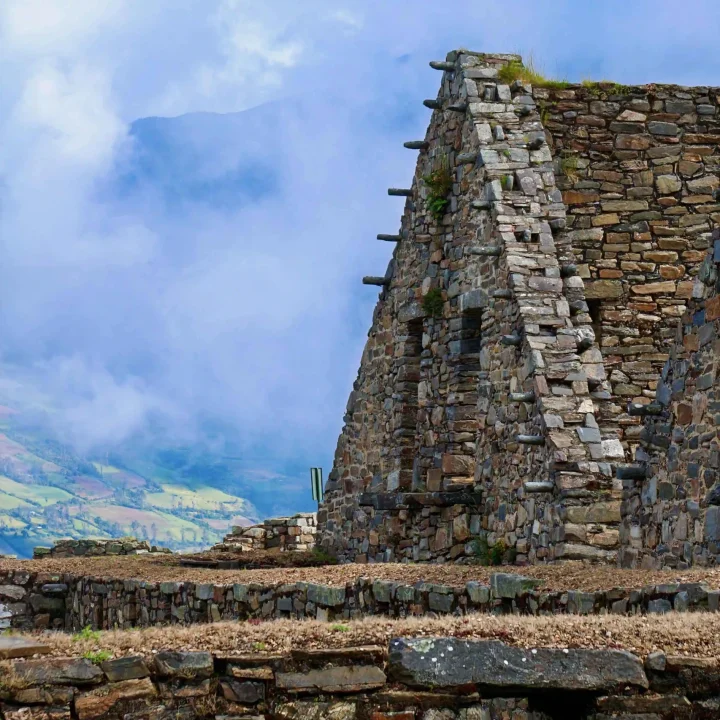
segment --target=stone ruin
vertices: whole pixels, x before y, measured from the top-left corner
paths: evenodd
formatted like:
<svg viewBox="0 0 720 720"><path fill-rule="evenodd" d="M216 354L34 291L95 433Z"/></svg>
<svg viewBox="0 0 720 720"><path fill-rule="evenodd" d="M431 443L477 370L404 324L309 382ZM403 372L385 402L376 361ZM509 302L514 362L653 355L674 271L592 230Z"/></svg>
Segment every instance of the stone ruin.
<svg viewBox="0 0 720 720"><path fill-rule="evenodd" d="M231 532L223 538L223 542L213 546L212 550L224 552L237 552L276 549L280 551L309 551L314 550L317 530L316 513L299 513L289 517L270 518L257 525L247 527L239 526L233 526Z"/></svg>
<svg viewBox="0 0 720 720"><path fill-rule="evenodd" d="M129 536L115 539L86 538L80 539L74 539L66 538L57 540L51 547L38 546L33 549L33 559L39 559L47 557L60 558L66 558L82 556L124 555L132 555L148 553L173 553L170 549L153 545L144 540L139 540L134 537Z"/></svg>
<svg viewBox="0 0 720 720"><path fill-rule="evenodd" d="M411 184L387 191L406 200L398 233L377 235L395 246L385 275L362 280L381 289L318 518L320 543L345 561L449 561L476 555L480 543L506 550L504 559L522 563L585 559L654 568L715 564L720 556L720 394L718 383L720 300L718 274L720 250L720 87L628 86L601 83L531 85L522 81L502 82L504 65L521 62L520 56L459 51L430 66L443 73L438 97L424 102L433 112L425 139L405 143L420 154Z"/></svg>

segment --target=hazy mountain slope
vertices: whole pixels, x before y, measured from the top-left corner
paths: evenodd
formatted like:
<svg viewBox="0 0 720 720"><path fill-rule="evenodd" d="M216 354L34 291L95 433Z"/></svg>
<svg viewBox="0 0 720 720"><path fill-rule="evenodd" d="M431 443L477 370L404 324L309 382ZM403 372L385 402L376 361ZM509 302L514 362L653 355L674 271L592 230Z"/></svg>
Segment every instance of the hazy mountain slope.
<svg viewBox="0 0 720 720"><path fill-rule="evenodd" d="M38 359L29 346L19 345L20 351L5 354L0 370L0 457L0 551L27 554L30 547L60 536L136 534L176 548L210 544L220 538L230 525L265 517L315 509L309 493L308 465L318 463L314 458L278 459L276 444L250 445L239 433L237 420L193 415L185 428L148 420L140 430L90 451L72 450L91 444L74 430L67 433L67 411L72 415L74 398L61 387L47 384L47 377L32 370ZM142 118L129 126L129 140L118 164L97 187L98 199L138 218L149 230L172 236L173 260L181 265L195 252L186 236L172 229L209 216L228 219L228 237L233 239L232 224L235 212L280 192L280 171L287 159L289 144L309 135L301 101L285 101L227 115L198 113L172 118ZM66 358L82 352L93 354L93 344L110 344L112 351L107 373L121 377L151 378L158 372L157 357L143 350L148 344L143 336L108 335L90 321L83 329L60 330L44 349L48 357ZM128 319L142 311L128 304ZM69 307L67 312L82 316L82 309ZM238 232L237 242L254 241ZM82 340L92 338L89 349ZM210 254L218 249L201 248Z"/></svg>
<svg viewBox="0 0 720 720"><path fill-rule="evenodd" d="M0 551L27 555L34 544L45 544L58 537L113 536L132 534L175 549L203 547L218 541L232 524L249 524L258 520L257 510L248 500L205 484L201 473L191 477L163 464L150 454L144 457L144 474L125 466L122 452L81 456L52 438L52 431L36 418L30 420L12 408L3 405L0 409Z"/></svg>

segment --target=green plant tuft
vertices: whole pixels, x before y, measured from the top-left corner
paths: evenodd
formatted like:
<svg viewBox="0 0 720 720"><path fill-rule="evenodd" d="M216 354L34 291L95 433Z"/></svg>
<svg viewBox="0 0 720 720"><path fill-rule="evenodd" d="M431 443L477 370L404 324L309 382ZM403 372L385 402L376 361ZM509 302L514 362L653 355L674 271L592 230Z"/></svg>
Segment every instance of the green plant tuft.
<svg viewBox="0 0 720 720"><path fill-rule="evenodd" d="M83 653L82 657L89 660L95 664L99 664L108 660L112 657L112 653L110 651L102 649L104 650L87 651Z"/></svg>
<svg viewBox="0 0 720 720"><path fill-rule="evenodd" d="M592 96L598 96L603 92L609 95L627 95L630 91L630 87L617 82L604 80L600 81L586 79L581 82L581 84Z"/></svg>
<svg viewBox="0 0 720 720"><path fill-rule="evenodd" d="M498 79L505 84L510 84L516 80L536 86L551 89L564 89L572 85L568 81L548 78L539 71L536 67L532 56L530 56L525 64L518 61L512 61L501 68L498 72Z"/></svg>
<svg viewBox="0 0 720 720"><path fill-rule="evenodd" d="M91 626L87 624L81 631L77 633L72 636L72 641L75 642L88 640L98 642L101 636L101 632L92 630Z"/></svg>
<svg viewBox="0 0 720 720"><path fill-rule="evenodd" d="M347 632L351 629L348 625L342 624L336 624L331 626L331 630L338 632Z"/></svg>
<svg viewBox="0 0 720 720"><path fill-rule="evenodd" d="M319 546L315 546L312 551L313 559L324 564L332 565L333 564L337 564L338 562L337 558L331 555L328 551L323 548Z"/></svg>
<svg viewBox="0 0 720 720"><path fill-rule="evenodd" d="M576 155L567 155L560 158L560 172L570 180L574 182L578 180L578 159Z"/></svg>
<svg viewBox="0 0 720 720"><path fill-rule="evenodd" d="M427 200L427 209L437 223L441 221L450 202L447 196L452 192L453 181L453 177L451 173L447 156L443 156L428 175L423 176L423 181L430 191Z"/></svg>
<svg viewBox="0 0 720 720"><path fill-rule="evenodd" d="M516 554L514 549L509 550L503 540L499 540L491 546L488 543L486 536L482 535L475 538L472 542L472 550L475 560L481 565L488 566L492 565L494 566L501 565L506 558L510 562L514 562Z"/></svg>
<svg viewBox="0 0 720 720"><path fill-rule="evenodd" d="M266 643L262 642L257 642L253 643L253 649L256 651L264 651L268 648L267 647Z"/></svg>
<svg viewBox="0 0 720 720"><path fill-rule="evenodd" d="M437 317L441 315L443 308L444 302L441 289L433 288L428 291L423 298L422 302L422 306L425 312L432 317Z"/></svg>

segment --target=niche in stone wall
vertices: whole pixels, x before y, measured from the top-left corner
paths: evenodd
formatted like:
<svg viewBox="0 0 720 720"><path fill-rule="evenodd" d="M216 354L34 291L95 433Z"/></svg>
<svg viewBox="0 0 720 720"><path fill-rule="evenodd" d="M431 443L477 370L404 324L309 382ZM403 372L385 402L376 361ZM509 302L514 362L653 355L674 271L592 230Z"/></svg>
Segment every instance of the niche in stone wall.
<svg viewBox="0 0 720 720"><path fill-rule="evenodd" d="M460 317L455 320L451 321L451 325L457 325L456 335L457 339L453 345L456 350L449 389L453 399L452 420L456 423L463 423L462 428L466 430L468 422L475 422L477 417L478 381L478 376L480 369L480 355L482 335L482 310L478 308L466 309Z"/></svg>
<svg viewBox="0 0 720 720"><path fill-rule="evenodd" d="M598 346L601 346L602 328L602 322L601 315L602 301L599 299L587 299L586 301L588 308L588 313L590 316L592 326Z"/></svg>
<svg viewBox="0 0 720 720"><path fill-rule="evenodd" d="M406 324L406 330L402 342L402 352L396 360L396 381L394 389L396 408L393 435L396 457L395 470L388 475L387 488L390 492L397 489L404 490L411 488L415 455L415 442L417 431L419 405L418 398L420 375L420 365L422 349L423 319L413 319Z"/></svg>

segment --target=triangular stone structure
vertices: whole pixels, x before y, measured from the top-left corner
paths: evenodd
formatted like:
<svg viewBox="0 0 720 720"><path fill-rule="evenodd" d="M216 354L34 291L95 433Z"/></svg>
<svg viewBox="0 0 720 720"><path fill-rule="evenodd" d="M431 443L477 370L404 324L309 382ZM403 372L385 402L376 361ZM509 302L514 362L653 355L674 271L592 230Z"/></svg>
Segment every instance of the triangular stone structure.
<svg viewBox="0 0 720 720"><path fill-rule="evenodd" d="M717 89L553 84L543 87L501 80L522 60L518 56L457 51L432 66L443 73L438 98L424 102L433 112L425 139L406 143L420 154L412 184L388 192L406 198L399 232L378 237L397 243L386 273L363 281L382 287L318 518L320 543L346 561L442 561L471 556L531 563L574 558L614 562L623 543L628 548L640 518L632 498L647 479L647 466L633 459L649 417L657 418L655 390L679 317L687 310L697 269L706 256L712 227L720 222L715 196L720 168ZM631 554L630 565L644 553Z"/></svg>

